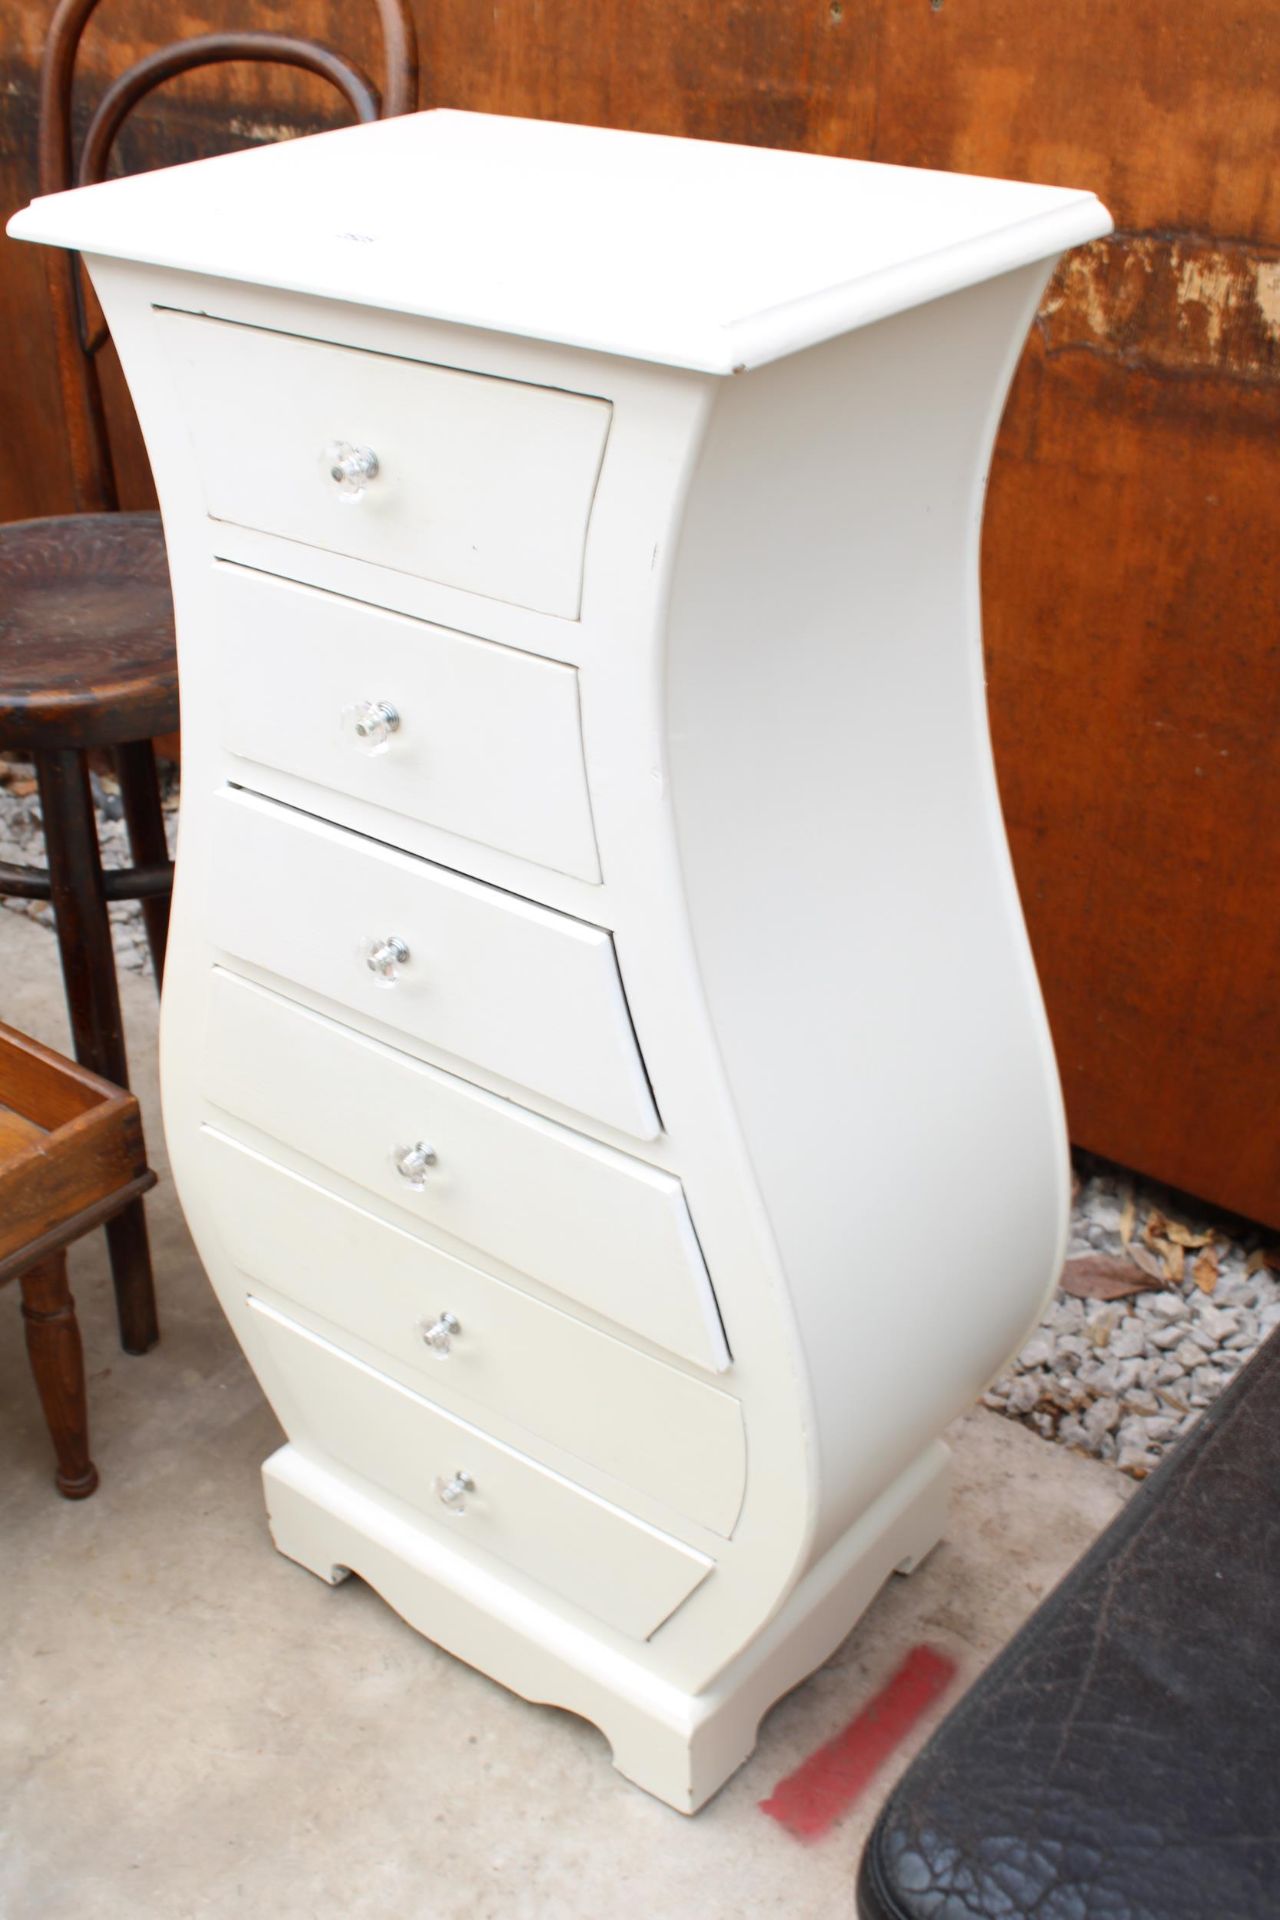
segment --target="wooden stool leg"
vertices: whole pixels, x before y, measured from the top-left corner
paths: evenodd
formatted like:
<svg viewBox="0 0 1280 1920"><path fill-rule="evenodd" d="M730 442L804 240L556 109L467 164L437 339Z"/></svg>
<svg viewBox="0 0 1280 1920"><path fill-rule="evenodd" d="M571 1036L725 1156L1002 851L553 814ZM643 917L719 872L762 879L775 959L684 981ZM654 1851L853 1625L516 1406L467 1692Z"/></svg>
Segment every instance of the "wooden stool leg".
<svg viewBox="0 0 1280 1920"><path fill-rule="evenodd" d="M122 1348L129 1354L142 1355L159 1341L159 1331L144 1203L140 1199L131 1202L105 1224L105 1233L116 1296L118 1321Z"/></svg>
<svg viewBox="0 0 1280 1920"><path fill-rule="evenodd" d="M129 1084L119 997L94 816L85 761L77 751L60 750L40 753L36 761L53 906L76 1057L84 1065L123 1088ZM144 1354L159 1337L147 1232L141 1201L134 1201L108 1225L107 1232L122 1344L128 1353Z"/></svg>
<svg viewBox="0 0 1280 1920"><path fill-rule="evenodd" d="M29 1359L57 1460L56 1485L67 1499L81 1499L95 1492L99 1477L89 1455L87 1405L81 1336L67 1277L65 1253L59 1252L39 1262L21 1276L22 1309Z"/></svg>
<svg viewBox="0 0 1280 1920"><path fill-rule="evenodd" d="M38 754L36 761L51 891L67 1001L77 1060L121 1087L128 1087L128 1071L114 959L95 821L86 765L80 752L61 750Z"/></svg>
<svg viewBox="0 0 1280 1920"><path fill-rule="evenodd" d="M154 751L151 741L141 741L114 749L132 858L136 865L164 865L169 857ZM143 899L142 908L157 986L162 984L171 902L167 894Z"/></svg>

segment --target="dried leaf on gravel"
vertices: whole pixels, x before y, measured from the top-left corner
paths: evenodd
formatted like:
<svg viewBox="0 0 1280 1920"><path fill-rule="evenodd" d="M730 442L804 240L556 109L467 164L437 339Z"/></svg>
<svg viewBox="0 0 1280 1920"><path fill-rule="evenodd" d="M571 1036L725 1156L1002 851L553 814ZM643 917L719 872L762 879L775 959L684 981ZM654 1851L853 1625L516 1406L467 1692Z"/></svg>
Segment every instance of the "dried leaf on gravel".
<svg viewBox="0 0 1280 1920"><path fill-rule="evenodd" d="M1060 1284L1062 1292L1074 1298L1104 1300L1119 1299L1135 1293L1163 1288L1165 1281L1162 1269L1150 1276L1131 1260L1103 1254L1082 1255L1067 1261Z"/></svg>
<svg viewBox="0 0 1280 1920"><path fill-rule="evenodd" d="M1142 1238L1147 1246L1164 1257L1171 1278L1177 1281L1181 1280L1183 1271L1183 1250L1205 1248L1214 1238L1212 1231L1194 1231L1178 1221L1172 1221L1159 1209L1152 1209L1143 1228Z"/></svg>
<svg viewBox="0 0 1280 1920"><path fill-rule="evenodd" d="M1135 1221L1135 1201L1131 1188L1126 1194L1121 1220L1120 1233L1122 1244L1127 1248L1131 1243Z"/></svg>
<svg viewBox="0 0 1280 1920"><path fill-rule="evenodd" d="M1280 1247L1259 1247L1249 1256L1244 1270L1249 1277L1265 1268L1280 1273Z"/></svg>
<svg viewBox="0 0 1280 1920"><path fill-rule="evenodd" d="M1154 1249L1163 1260L1170 1282L1177 1285L1183 1281L1185 1265L1185 1256L1183 1246L1166 1239L1154 1243Z"/></svg>
<svg viewBox="0 0 1280 1920"><path fill-rule="evenodd" d="M1162 1288L1166 1285L1168 1276L1163 1262L1145 1246L1134 1244L1129 1247L1129 1259L1152 1281Z"/></svg>
<svg viewBox="0 0 1280 1920"><path fill-rule="evenodd" d="M1192 1275L1197 1287L1206 1294L1212 1294L1216 1287L1219 1278L1218 1257L1215 1249L1210 1245L1199 1257L1193 1266Z"/></svg>
<svg viewBox="0 0 1280 1920"><path fill-rule="evenodd" d="M1195 1231L1177 1222L1168 1222L1164 1230L1164 1237L1185 1249L1197 1249L1209 1246L1215 1237L1213 1231Z"/></svg>

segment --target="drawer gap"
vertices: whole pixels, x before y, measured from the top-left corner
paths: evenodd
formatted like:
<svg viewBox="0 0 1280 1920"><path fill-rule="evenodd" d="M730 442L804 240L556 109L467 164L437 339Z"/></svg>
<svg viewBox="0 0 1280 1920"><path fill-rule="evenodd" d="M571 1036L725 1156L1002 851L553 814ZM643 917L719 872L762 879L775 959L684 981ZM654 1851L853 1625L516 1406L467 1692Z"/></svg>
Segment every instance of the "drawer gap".
<svg viewBox="0 0 1280 1920"><path fill-rule="evenodd" d="M254 335L267 335L283 341L294 340L416 368L421 367L518 388L533 388L542 392L563 394L570 398L594 400L613 409L608 396L514 375L506 375L440 360L420 358L325 335L303 333L293 329L271 327L258 321L239 321L203 308L190 309L153 301L151 309L155 314L202 321L210 325Z"/></svg>

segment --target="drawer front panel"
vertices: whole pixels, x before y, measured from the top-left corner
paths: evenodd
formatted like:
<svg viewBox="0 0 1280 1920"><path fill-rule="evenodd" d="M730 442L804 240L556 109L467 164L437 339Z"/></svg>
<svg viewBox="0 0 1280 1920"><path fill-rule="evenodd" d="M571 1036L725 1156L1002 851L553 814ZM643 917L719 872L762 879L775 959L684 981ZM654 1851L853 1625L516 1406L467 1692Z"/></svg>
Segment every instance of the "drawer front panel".
<svg viewBox="0 0 1280 1920"><path fill-rule="evenodd" d="M729 1365L716 1303L679 1182L674 1177L482 1091L219 969L213 979L203 1083L208 1098L221 1108L458 1240L712 1372ZM397 1153L422 1142L435 1156L416 1187L396 1170Z"/></svg>
<svg viewBox="0 0 1280 1920"><path fill-rule="evenodd" d="M189 314L167 312L157 315L194 445L210 517L553 615L578 617L587 527L612 412L606 401ZM347 451L374 453L378 469L357 494L333 479L333 467Z"/></svg>
<svg viewBox="0 0 1280 1920"><path fill-rule="evenodd" d="M259 1338L269 1357L272 1373L305 1426L291 1438L318 1445L338 1462L454 1533L460 1548L469 1543L488 1551L622 1632L640 1640L650 1636L711 1571L712 1563L689 1547L647 1526L441 1410L252 1297ZM452 1506L440 1494L463 1475L473 1485L455 1490ZM288 1405L280 1406L289 1427Z"/></svg>
<svg viewBox="0 0 1280 1920"><path fill-rule="evenodd" d="M241 568L219 565L213 573L222 740L236 755L591 882L600 876L582 749L576 670Z"/></svg>
<svg viewBox="0 0 1280 1920"><path fill-rule="evenodd" d="M209 904L211 938L229 952L575 1110L640 1138L654 1138L660 1129L628 1014L611 938L606 931L267 801L233 792L216 801ZM392 979L371 970L370 957L380 947Z"/></svg>
<svg viewBox="0 0 1280 1920"><path fill-rule="evenodd" d="M442 1388L476 1403L476 1419L489 1409L727 1538L735 1525L745 1485L745 1445L740 1405L732 1396L641 1353L341 1199L208 1127L202 1133L204 1180L219 1210L228 1251L251 1285L269 1288L422 1374L422 1394L436 1400ZM434 1347L422 1336L433 1328Z"/></svg>

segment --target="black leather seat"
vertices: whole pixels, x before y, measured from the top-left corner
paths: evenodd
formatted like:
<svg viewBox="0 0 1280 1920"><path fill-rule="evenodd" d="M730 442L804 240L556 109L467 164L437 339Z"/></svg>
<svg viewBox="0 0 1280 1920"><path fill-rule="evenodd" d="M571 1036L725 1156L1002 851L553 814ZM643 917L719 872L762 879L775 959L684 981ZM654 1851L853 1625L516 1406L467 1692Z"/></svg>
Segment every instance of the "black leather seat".
<svg viewBox="0 0 1280 1920"><path fill-rule="evenodd" d="M1275 1920L1280 1914L1280 1338L1277 1334L1133 1499L937 1731L886 1804L864 1851L858 1887L860 1920Z"/></svg>

